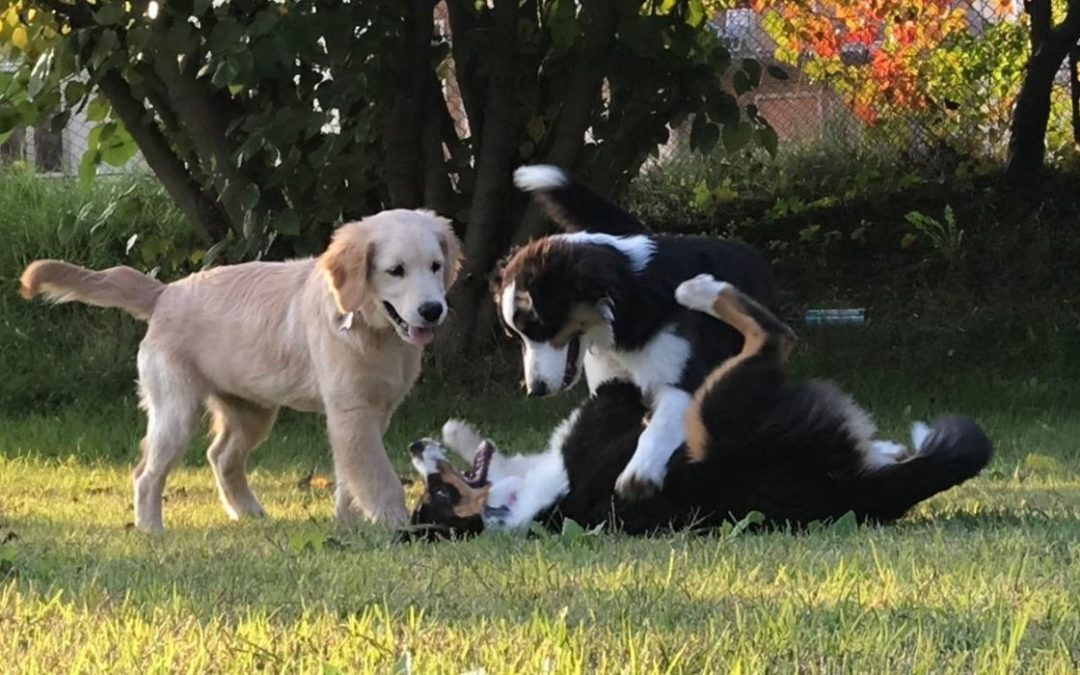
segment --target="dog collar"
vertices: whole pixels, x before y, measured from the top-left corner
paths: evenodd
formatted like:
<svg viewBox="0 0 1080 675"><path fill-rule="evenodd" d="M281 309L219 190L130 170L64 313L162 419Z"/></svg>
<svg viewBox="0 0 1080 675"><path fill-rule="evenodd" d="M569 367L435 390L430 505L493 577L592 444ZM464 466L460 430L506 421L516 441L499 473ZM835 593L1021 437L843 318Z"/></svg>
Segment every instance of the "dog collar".
<svg viewBox="0 0 1080 675"><path fill-rule="evenodd" d="M350 312L342 316L339 325L339 330L343 332L350 330L353 324L354 316L355 312Z"/></svg>

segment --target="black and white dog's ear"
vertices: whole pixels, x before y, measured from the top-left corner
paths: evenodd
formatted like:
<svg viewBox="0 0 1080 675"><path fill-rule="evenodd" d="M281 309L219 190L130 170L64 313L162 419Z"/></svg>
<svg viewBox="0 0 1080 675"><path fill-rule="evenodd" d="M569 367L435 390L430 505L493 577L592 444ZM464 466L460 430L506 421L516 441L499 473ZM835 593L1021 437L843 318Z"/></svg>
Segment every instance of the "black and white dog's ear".
<svg viewBox="0 0 1080 675"><path fill-rule="evenodd" d="M614 303L612 299L608 297L603 297L597 304L596 309L607 324L613 324L615 319L614 310Z"/></svg>

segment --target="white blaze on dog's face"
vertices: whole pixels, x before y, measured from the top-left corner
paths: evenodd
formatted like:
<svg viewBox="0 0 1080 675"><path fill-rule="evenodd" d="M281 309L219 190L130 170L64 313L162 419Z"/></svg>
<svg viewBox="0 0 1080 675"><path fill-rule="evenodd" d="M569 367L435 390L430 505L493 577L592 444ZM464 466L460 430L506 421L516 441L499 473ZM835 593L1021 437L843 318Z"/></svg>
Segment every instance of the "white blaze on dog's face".
<svg viewBox="0 0 1080 675"><path fill-rule="evenodd" d="M595 306L579 303L573 305L564 312L556 311L543 316L533 302L531 294L519 290L513 280L502 288L499 299L500 316L507 328L521 340L525 384L529 396L548 396L573 387L581 378L585 352L591 344L604 342L611 331L612 312L608 301L601 301Z"/></svg>
<svg viewBox="0 0 1080 675"><path fill-rule="evenodd" d="M460 245L447 220L427 211L393 210L383 212L359 222L346 224L335 233L333 242L320 259L320 267L326 275L340 312L347 315L356 311L372 327L393 327L403 340L423 347L434 338L435 329L447 315L446 291L455 279L461 260Z"/></svg>

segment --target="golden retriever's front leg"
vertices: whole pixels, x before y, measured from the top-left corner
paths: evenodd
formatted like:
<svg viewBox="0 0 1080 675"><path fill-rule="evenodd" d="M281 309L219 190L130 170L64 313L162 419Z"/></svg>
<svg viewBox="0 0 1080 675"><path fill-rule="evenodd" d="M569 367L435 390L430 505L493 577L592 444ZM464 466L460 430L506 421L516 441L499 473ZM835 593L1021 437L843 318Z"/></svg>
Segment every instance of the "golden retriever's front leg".
<svg viewBox="0 0 1080 675"><path fill-rule="evenodd" d="M336 408L332 406L327 410L328 429L337 484L335 515L339 521L346 523L354 519L353 508L359 509L369 520L394 526L402 525L407 521L404 488L388 457L382 441L382 434L386 415L370 408Z"/></svg>

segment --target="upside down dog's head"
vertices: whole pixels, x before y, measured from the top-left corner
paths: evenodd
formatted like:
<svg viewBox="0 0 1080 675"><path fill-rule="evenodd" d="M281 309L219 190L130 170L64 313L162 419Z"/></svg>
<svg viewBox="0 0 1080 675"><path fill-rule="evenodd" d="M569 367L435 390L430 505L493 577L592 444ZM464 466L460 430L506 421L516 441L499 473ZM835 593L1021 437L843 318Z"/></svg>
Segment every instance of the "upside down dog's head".
<svg viewBox="0 0 1080 675"><path fill-rule="evenodd" d="M495 450L491 443L484 442L476 454L472 468L466 473L459 472L448 459L442 445L432 439L422 439L412 443L409 448L412 464L423 480L424 492L410 519L413 531L423 533L430 537L450 538L470 536L484 531L483 514L489 500L491 485L488 479L488 469Z"/></svg>
<svg viewBox="0 0 1080 675"><path fill-rule="evenodd" d="M501 322L509 333L522 341L525 385L530 395L541 396L554 394L573 386L580 378L585 350L592 347L607 347L611 345L615 309L630 273L630 258L618 247L649 246L647 237L614 238L609 235L582 233L553 236L535 241L521 248L501 267L493 280L492 287Z"/></svg>
<svg viewBox="0 0 1080 675"><path fill-rule="evenodd" d="M404 341L421 346L431 343L436 328L447 315L446 292L454 280L461 263L461 247L447 220L429 211L400 209L382 212L358 222L345 224L335 232L332 243L319 259L319 267L325 275L338 309L344 315L357 314L371 329L393 328Z"/></svg>

